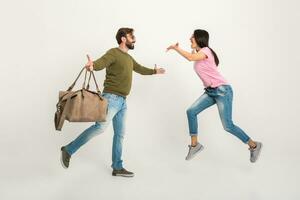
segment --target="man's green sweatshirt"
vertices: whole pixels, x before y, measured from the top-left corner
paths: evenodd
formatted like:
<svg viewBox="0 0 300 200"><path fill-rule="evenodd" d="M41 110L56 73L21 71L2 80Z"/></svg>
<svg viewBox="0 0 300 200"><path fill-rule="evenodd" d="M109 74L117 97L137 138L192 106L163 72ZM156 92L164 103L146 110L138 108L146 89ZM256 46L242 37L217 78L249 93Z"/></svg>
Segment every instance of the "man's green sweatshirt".
<svg viewBox="0 0 300 200"><path fill-rule="evenodd" d="M136 72L143 75L150 75L155 74L155 70L143 66L139 64L134 60L132 56L118 48L112 48L105 53L102 57L93 62L94 66L94 70L98 71L106 68L106 78L104 82L104 88L103 92L107 93L111 93L125 97L130 93L132 82L132 71Z"/></svg>

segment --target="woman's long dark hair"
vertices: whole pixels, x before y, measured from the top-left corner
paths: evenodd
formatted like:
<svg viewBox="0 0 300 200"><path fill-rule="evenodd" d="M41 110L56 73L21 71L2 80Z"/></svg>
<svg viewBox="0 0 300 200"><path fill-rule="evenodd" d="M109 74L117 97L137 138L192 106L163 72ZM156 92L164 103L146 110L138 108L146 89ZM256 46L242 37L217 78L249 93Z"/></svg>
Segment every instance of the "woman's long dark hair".
<svg viewBox="0 0 300 200"><path fill-rule="evenodd" d="M214 57L214 61L218 67L219 61L217 54L209 47L209 34L207 31L199 29L198 29L194 31L194 37L197 44L200 48L208 47L212 52Z"/></svg>

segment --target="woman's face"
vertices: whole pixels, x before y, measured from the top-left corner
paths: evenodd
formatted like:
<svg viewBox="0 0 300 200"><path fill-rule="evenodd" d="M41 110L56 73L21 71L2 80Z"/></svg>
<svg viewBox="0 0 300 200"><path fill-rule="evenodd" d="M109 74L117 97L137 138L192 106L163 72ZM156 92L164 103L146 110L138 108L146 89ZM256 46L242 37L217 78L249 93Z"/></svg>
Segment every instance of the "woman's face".
<svg viewBox="0 0 300 200"><path fill-rule="evenodd" d="M196 49L198 46L195 40L195 38L193 34L190 39L191 43L191 47L192 49Z"/></svg>

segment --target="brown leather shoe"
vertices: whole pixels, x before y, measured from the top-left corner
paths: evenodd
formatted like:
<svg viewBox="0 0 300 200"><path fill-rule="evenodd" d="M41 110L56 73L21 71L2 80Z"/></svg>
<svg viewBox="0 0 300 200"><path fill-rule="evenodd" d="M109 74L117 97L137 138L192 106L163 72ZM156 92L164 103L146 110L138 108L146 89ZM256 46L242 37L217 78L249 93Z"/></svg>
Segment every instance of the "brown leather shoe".
<svg viewBox="0 0 300 200"><path fill-rule="evenodd" d="M112 176L118 176L129 177L133 177L134 175L134 173L126 170L127 169L123 168L119 170L114 169L112 173Z"/></svg>
<svg viewBox="0 0 300 200"><path fill-rule="evenodd" d="M61 163L63 167L63 168L67 169L69 166L69 164L71 156L66 150L65 147L61 147Z"/></svg>

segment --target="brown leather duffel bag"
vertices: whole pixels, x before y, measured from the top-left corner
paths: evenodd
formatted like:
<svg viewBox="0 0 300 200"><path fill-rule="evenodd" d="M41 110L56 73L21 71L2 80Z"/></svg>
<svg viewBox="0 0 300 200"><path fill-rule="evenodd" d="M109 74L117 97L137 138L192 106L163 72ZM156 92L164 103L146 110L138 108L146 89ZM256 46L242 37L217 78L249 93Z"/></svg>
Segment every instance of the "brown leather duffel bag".
<svg viewBox="0 0 300 200"><path fill-rule="evenodd" d="M70 122L88 122L105 121L107 113L107 107L108 103L106 99L102 97L93 71L89 72L89 79L86 87L85 85L88 71L86 70L83 84L82 89L76 91L72 91L72 90L81 74L85 70L85 66L80 72L73 84L69 87L67 91L59 91L59 100L56 106L57 110L56 110L54 119L55 125L56 130L61 131L62 125L63 127L64 120L68 120ZM96 86L97 92L91 91L89 89L89 85L91 76L93 76L94 81Z"/></svg>

